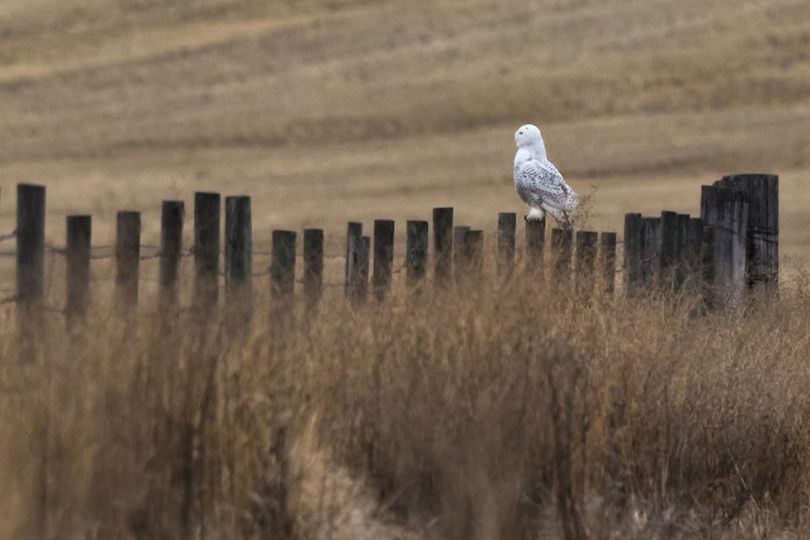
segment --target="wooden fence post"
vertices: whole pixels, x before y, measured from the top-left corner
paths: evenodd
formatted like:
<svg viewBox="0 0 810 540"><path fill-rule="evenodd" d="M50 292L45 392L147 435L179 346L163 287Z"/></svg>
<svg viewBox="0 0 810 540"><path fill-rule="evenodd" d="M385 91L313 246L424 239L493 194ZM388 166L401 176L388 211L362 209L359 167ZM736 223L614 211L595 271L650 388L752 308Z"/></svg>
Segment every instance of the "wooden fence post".
<svg viewBox="0 0 810 540"><path fill-rule="evenodd" d="M749 205L749 213L747 237L747 278L748 286L756 291L764 291L770 294L778 293L779 267L779 255L778 251L779 231L778 176L769 174L738 174L726 176L716 185L742 191L748 194Z"/></svg>
<svg viewBox="0 0 810 540"><path fill-rule="evenodd" d="M323 265L324 243L324 234L322 229L305 229L303 236L303 250L304 268L303 281L304 295L307 307L311 309L320 301L322 295L323 285Z"/></svg>
<svg viewBox="0 0 810 540"><path fill-rule="evenodd" d="M196 192L194 200L194 247L195 269L194 302L195 306L203 309L217 306L219 294L220 223L221 217L221 196L217 193L210 193Z"/></svg>
<svg viewBox="0 0 810 540"><path fill-rule="evenodd" d="M497 259L497 266L498 274L503 277L511 273L515 264L516 238L516 213L499 213L498 218Z"/></svg>
<svg viewBox="0 0 810 540"><path fill-rule="evenodd" d="M641 278L641 282L645 288L651 289L659 276L661 239L661 222L660 218L642 218L641 222L642 226L641 237L641 270L640 274Z"/></svg>
<svg viewBox="0 0 810 540"><path fill-rule="evenodd" d="M433 215L434 249L434 284L440 286L446 286L450 281L452 277L453 213L453 207L447 207L445 208L433 208Z"/></svg>
<svg viewBox="0 0 810 540"><path fill-rule="evenodd" d="M678 256L678 220L677 213L672 211L662 211L660 219L660 254L658 268L658 278L660 287L664 291L673 291L675 275L675 268Z"/></svg>
<svg viewBox="0 0 810 540"><path fill-rule="evenodd" d="M674 278L674 290L677 291L681 290L687 278L688 272L688 265L687 261L688 255L688 240L690 216L687 214L677 214L677 243Z"/></svg>
<svg viewBox="0 0 810 540"><path fill-rule="evenodd" d="M365 303L367 301L368 293L368 288L370 268L371 248L371 240L369 236L361 236L360 253L360 287L358 291L358 298L361 303Z"/></svg>
<svg viewBox="0 0 810 540"><path fill-rule="evenodd" d="M25 184L18 184L17 189L17 217L16 294L16 309L18 344L17 356L20 362L27 363L36 361L41 350L39 340L43 325L41 308L44 292L45 205L46 201L46 190L44 186Z"/></svg>
<svg viewBox="0 0 810 540"><path fill-rule="evenodd" d="M545 217L540 220L529 220L525 221L525 238L526 266L528 270L536 272L542 269L546 222Z"/></svg>
<svg viewBox="0 0 810 540"><path fill-rule="evenodd" d="M427 264L428 234L428 221L407 221L406 228L407 239L406 252L406 276L409 287L413 288L422 282L425 276Z"/></svg>
<svg viewBox="0 0 810 540"><path fill-rule="evenodd" d="M625 295L634 295L641 287L643 282L641 265L642 257L642 245L643 225L641 213L625 213L624 232L623 263L624 273Z"/></svg>
<svg viewBox="0 0 810 540"><path fill-rule="evenodd" d="M225 269L226 301L231 309L244 318L249 317L252 310L251 298L253 269L252 260L252 214L250 197L244 196L228 196L225 200Z"/></svg>
<svg viewBox="0 0 810 540"><path fill-rule="evenodd" d="M293 295L295 282L296 246L296 232L275 229L272 233L272 248L270 272L271 290L271 296L275 301L279 301L286 306Z"/></svg>
<svg viewBox="0 0 810 540"><path fill-rule="evenodd" d="M568 279L571 269L573 245L573 231L569 229L552 228L551 244L552 252L554 256L554 269L557 275L556 278L560 280Z"/></svg>
<svg viewBox="0 0 810 540"><path fill-rule="evenodd" d="M575 285L579 294L585 295L593 292L594 286L595 267L598 235L596 232L586 231L577 231L576 236L576 278Z"/></svg>
<svg viewBox="0 0 810 540"><path fill-rule="evenodd" d="M701 215L704 225L714 227L714 284L712 291L714 298L710 305L719 309L739 307L742 302L747 283L746 270L746 260L749 207L749 195L745 192L713 186L703 186L701 194Z"/></svg>
<svg viewBox="0 0 810 540"><path fill-rule="evenodd" d="M181 258L184 211L184 203L180 201L163 201L162 206L159 283L161 303L163 307L176 307L178 303L179 293L178 279Z"/></svg>
<svg viewBox="0 0 810 540"><path fill-rule="evenodd" d="M391 290L394 245L395 223L391 220L375 220L374 225L374 234L373 285L374 295L377 301L383 301Z"/></svg>
<svg viewBox="0 0 810 540"><path fill-rule="evenodd" d="M469 275L474 278L481 278L483 271L483 250L484 244L483 231L479 230L468 230L465 235L463 252L465 261L465 267Z"/></svg>
<svg viewBox="0 0 810 540"><path fill-rule="evenodd" d="M464 245L466 233L470 230L470 226L454 226L453 233L453 256L454 278L455 283L459 284L464 281L467 270L465 265L466 263L464 255Z"/></svg>
<svg viewBox="0 0 810 540"><path fill-rule="evenodd" d="M613 295L615 288L616 262L616 249L617 235L613 232L602 232L600 235L600 248L599 252L601 273L602 273L602 284L604 292L609 295Z"/></svg>
<svg viewBox="0 0 810 540"><path fill-rule="evenodd" d="M70 324L85 317L89 305L90 295L90 274L92 217L88 215L79 215L75 216L68 216L66 220L66 301L65 312Z"/></svg>
<svg viewBox="0 0 810 540"><path fill-rule="evenodd" d="M140 212L128 211L117 212L116 223L116 301L119 312L123 315L134 315L138 302L140 253L141 217Z"/></svg>
<svg viewBox="0 0 810 540"><path fill-rule="evenodd" d="M690 218L688 224L687 234L684 258L686 281L688 288L693 292L697 291L703 279L701 270L702 266L703 224L701 218Z"/></svg>
<svg viewBox="0 0 810 540"><path fill-rule="evenodd" d="M713 292L716 285L715 274L716 265L715 264L715 228L712 226L703 226L702 231L701 264L700 272L699 289L704 301L705 306L710 310L714 309L719 306L715 306L716 296Z"/></svg>
<svg viewBox="0 0 810 540"><path fill-rule="evenodd" d="M361 279L360 270L360 262L359 258L360 254L362 238L362 223L354 222L349 222L347 229L346 252L345 277L345 297L354 301L357 297Z"/></svg>

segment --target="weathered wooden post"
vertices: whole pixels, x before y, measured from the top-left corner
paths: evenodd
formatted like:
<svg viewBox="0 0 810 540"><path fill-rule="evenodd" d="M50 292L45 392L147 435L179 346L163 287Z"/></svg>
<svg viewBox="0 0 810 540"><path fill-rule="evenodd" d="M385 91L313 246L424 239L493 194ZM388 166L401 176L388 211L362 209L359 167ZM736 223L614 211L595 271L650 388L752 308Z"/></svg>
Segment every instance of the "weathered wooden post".
<svg viewBox="0 0 810 540"><path fill-rule="evenodd" d="M163 201L162 206L159 281L160 296L162 307L167 308L176 308L179 300L179 290L178 281L181 258L184 211L184 203L180 201Z"/></svg>
<svg viewBox="0 0 810 540"><path fill-rule="evenodd" d="M453 207L445 207L443 208L433 208L433 215L434 249L434 284L438 286L444 286L448 285L452 277L453 213Z"/></svg>
<svg viewBox="0 0 810 540"><path fill-rule="evenodd" d="M243 320L251 315L252 308L251 296L253 271L252 262L252 223L251 200L248 196L228 196L225 201L225 284L226 302L234 315L241 316Z"/></svg>
<svg viewBox="0 0 810 540"><path fill-rule="evenodd" d="M613 232L602 232L600 235L599 266L601 270L603 291L609 295L613 295L615 288L616 262L616 249L617 235Z"/></svg>
<svg viewBox="0 0 810 540"><path fill-rule="evenodd" d="M421 283L424 279L427 266L428 234L428 221L421 221L409 220L406 225L407 244L406 247L406 277L409 288L413 288Z"/></svg>
<svg viewBox="0 0 810 540"><path fill-rule="evenodd" d="M749 288L773 294L778 291L779 266L778 244L779 240L779 221L778 176L769 174L737 174L724 177L717 185L745 192L748 196L749 204L749 214L747 236L747 281Z"/></svg>
<svg viewBox="0 0 810 540"><path fill-rule="evenodd" d="M84 318L88 309L90 297L90 274L92 217L88 215L79 215L75 216L68 216L66 222L66 301L65 312L68 318L68 324L72 324Z"/></svg>
<svg viewBox="0 0 810 540"><path fill-rule="evenodd" d="M551 246L554 257L554 268L557 280L563 280L568 279L571 269L573 245L573 231L569 229L552 228Z"/></svg>
<svg viewBox="0 0 810 540"><path fill-rule="evenodd" d="M194 254L195 264L194 305L199 308L206 309L217 305L219 296L220 223L221 219L221 196L217 193L196 192L194 200Z"/></svg>
<svg viewBox="0 0 810 540"><path fill-rule="evenodd" d="M747 284L746 269L746 257L749 211L749 197L746 192L713 186L703 186L701 194L701 217L705 226L714 227L713 283L711 289L713 296L711 306L718 309L733 308L741 305Z"/></svg>
<svg viewBox="0 0 810 540"><path fill-rule="evenodd" d="M370 269L371 247L371 240L369 236L362 236L361 239L359 261L360 259L360 286L358 290L358 299L360 303L364 303L367 301L368 293L368 288Z"/></svg>
<svg viewBox="0 0 810 540"><path fill-rule="evenodd" d="M454 226L453 233L453 255L454 281L458 284L464 282L467 270L465 266L466 262L464 255L464 245L466 233L470 230L470 226Z"/></svg>
<svg viewBox="0 0 810 540"><path fill-rule="evenodd" d="M659 274L658 277L659 284L662 290L672 292L675 278L675 268L678 257L678 220L677 213L672 211L662 211L660 219L660 253L658 269Z"/></svg>
<svg viewBox="0 0 810 540"><path fill-rule="evenodd" d="M18 361L25 363L36 361L40 352L39 339L43 324L41 307L44 291L45 206L46 198L45 186L21 184L17 187L17 218L16 297L17 307Z"/></svg>
<svg viewBox="0 0 810 540"><path fill-rule="evenodd" d="M642 243L643 225L641 213L625 213L624 232L624 238L623 261L625 294L631 296L636 293L643 285L642 274Z"/></svg>
<svg viewBox="0 0 810 540"><path fill-rule="evenodd" d="M272 233L272 245L270 273L271 289L271 298L279 305L288 306L294 292L296 255L296 235L295 231L275 230Z"/></svg>
<svg viewBox="0 0 810 540"><path fill-rule="evenodd" d="M596 232L586 231L577 231L576 236L576 278L575 285L579 295L586 295L593 292L598 235Z"/></svg>
<svg viewBox="0 0 810 540"><path fill-rule="evenodd" d="M715 228L712 226L703 226L702 231L701 262L699 288L702 297L706 308L710 310L719 307L714 304L716 296L714 292L715 280Z"/></svg>
<svg viewBox="0 0 810 540"><path fill-rule="evenodd" d="M674 278L674 290L677 291L681 290L687 278L688 272L688 266L687 262L688 254L688 240L690 216L687 214L677 214L677 243Z"/></svg>
<svg viewBox="0 0 810 540"><path fill-rule="evenodd" d="M661 222L660 218L642 218L641 222L642 226L641 237L641 282L646 289L651 289L659 276L661 240Z"/></svg>
<svg viewBox="0 0 810 540"><path fill-rule="evenodd" d="M483 250L484 244L483 231L479 230L468 230L465 235L463 252L465 260L465 266L469 274L473 278L481 278L483 271Z"/></svg>
<svg viewBox="0 0 810 540"><path fill-rule="evenodd" d="M703 278L701 269L702 264L703 228L703 221L699 218L690 218L688 224L686 239L686 244L684 254L685 280L690 291L697 292Z"/></svg>
<svg viewBox="0 0 810 540"><path fill-rule="evenodd" d="M324 234L322 229L305 229L303 236L303 256L304 264L303 285L305 301L308 309L312 309L317 305L321 298L323 289L323 276Z"/></svg>
<svg viewBox="0 0 810 540"><path fill-rule="evenodd" d="M497 259L497 269L499 276L503 277L511 273L515 263L516 239L516 213L499 213L498 218Z"/></svg>
<svg viewBox="0 0 810 540"><path fill-rule="evenodd" d="M345 295L347 299L356 300L359 291L361 276L360 261L363 224L358 222L349 222L347 227L346 250L345 279Z"/></svg>
<svg viewBox="0 0 810 540"><path fill-rule="evenodd" d="M535 272L542 270L544 244L545 240L545 234L546 222L545 216L540 220L529 220L525 221L525 237L526 269Z"/></svg>
<svg viewBox="0 0 810 540"><path fill-rule="evenodd" d="M129 211L122 211L117 213L116 222L116 302L119 312L123 315L128 317L134 315L137 310L139 286L140 248L141 224L141 216L139 212Z"/></svg>
<svg viewBox="0 0 810 540"><path fill-rule="evenodd" d="M377 301L383 301L391 290L394 247L395 222L392 220L375 220L374 225L374 238L373 285L374 295Z"/></svg>

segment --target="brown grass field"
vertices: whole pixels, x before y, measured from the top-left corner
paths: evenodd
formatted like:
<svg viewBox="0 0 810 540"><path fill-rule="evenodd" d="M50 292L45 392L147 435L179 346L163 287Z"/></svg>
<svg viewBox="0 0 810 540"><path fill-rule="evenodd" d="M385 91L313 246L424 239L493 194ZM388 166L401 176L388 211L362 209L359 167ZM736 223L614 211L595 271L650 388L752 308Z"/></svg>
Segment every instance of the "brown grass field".
<svg viewBox="0 0 810 540"><path fill-rule="evenodd" d="M698 211L700 185L735 171L780 174L782 297L757 311L698 318L689 298L612 303L587 299L560 284L522 277L506 284L483 283L468 294L413 302L400 293L389 305L352 310L331 293L313 321L273 321L257 306L253 325L238 332L217 320L205 331L185 312L182 329L159 330L149 280L134 336L123 340L124 325L109 313L111 262L94 260L95 306L84 341L69 341L56 314L47 314L46 363L20 368L15 364L14 309L0 308L0 538L566 538L808 538L810 485L808 291L804 284L810 235L810 0L543 0L532 2L485 0L3 0L0 4L0 234L14 230L14 184L40 182L48 187L48 241L63 245L65 214L93 213L95 245L112 243L116 210L136 209L144 212L144 243L157 242L160 201L205 190L252 195L255 245L266 251L272 228L324 227L330 254L340 254L347 220L393 219L427 219L432 206L454 205L457 222L493 230L497 211L523 211L511 185L514 128L529 121L542 127L551 158L577 191L588 196L587 226L621 232L624 212ZM61 261L48 259L49 303L62 298ZM1 257L0 284L4 297L14 284L12 257ZM331 261L330 276L339 277L341 261Z"/></svg>

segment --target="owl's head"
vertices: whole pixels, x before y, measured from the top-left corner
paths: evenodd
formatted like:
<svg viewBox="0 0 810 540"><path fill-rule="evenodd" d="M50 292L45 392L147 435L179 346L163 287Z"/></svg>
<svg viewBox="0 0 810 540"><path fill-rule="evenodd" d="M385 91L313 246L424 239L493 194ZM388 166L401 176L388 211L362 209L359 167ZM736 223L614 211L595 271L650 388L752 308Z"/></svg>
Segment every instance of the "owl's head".
<svg viewBox="0 0 810 540"><path fill-rule="evenodd" d="M518 148L524 148L543 144L541 133L537 126L531 124L527 124L520 127L515 133L515 141Z"/></svg>

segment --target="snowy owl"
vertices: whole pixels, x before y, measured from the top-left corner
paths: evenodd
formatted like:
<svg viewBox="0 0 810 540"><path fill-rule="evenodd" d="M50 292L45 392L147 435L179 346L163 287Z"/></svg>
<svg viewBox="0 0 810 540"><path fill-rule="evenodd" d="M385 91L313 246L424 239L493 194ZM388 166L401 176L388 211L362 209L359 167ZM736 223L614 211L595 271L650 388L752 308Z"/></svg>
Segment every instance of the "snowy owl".
<svg viewBox="0 0 810 540"><path fill-rule="evenodd" d="M519 197L531 208L525 220L541 220L544 216L544 211L548 212L565 228L571 228L571 216L578 203L577 195L568 185L559 171L548 159L543 139L539 128L534 125L528 124L520 127L515 133L515 141L518 149L515 156L513 175L515 188Z"/></svg>

